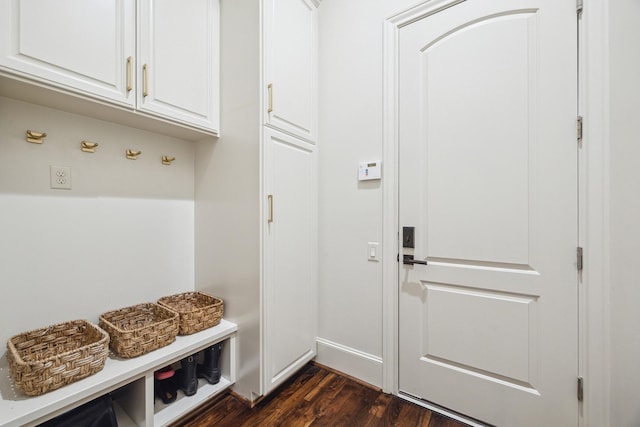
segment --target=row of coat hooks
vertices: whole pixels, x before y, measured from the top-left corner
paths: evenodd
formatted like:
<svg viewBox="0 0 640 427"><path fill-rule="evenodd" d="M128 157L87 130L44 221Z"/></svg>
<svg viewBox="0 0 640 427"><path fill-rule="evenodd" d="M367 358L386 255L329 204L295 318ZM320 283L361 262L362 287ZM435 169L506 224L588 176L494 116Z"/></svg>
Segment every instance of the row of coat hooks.
<svg viewBox="0 0 640 427"><path fill-rule="evenodd" d="M26 130L26 141L31 143L42 144L47 136L46 132L35 132L30 130ZM81 151L89 153L94 153L96 149L99 145L98 143L85 140L81 142ZM128 149L125 152L126 158L132 160L136 160L138 156L142 154L142 151L138 150ZM166 155L162 155L161 161L163 165L170 165L175 159L175 157L170 157Z"/></svg>

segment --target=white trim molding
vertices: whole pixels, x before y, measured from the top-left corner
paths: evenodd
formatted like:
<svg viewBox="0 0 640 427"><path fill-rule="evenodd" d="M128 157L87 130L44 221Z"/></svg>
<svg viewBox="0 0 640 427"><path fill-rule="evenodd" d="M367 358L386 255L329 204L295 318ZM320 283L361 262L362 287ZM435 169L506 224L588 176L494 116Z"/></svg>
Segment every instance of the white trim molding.
<svg viewBox="0 0 640 427"><path fill-rule="evenodd" d="M583 427L610 427L610 309L609 286L610 282L609 219L609 194L610 190L609 165L609 0L585 0L582 16L579 23L580 37L579 65L580 87L579 111L584 118L582 147L580 151L580 233L580 244L584 249L584 268L581 279L580 316L581 331L580 336L580 373L584 378L584 398L580 422Z"/></svg>
<svg viewBox="0 0 640 427"><path fill-rule="evenodd" d="M356 378L377 387L381 387L382 379L382 358L319 337L316 339L317 347L317 352L316 361L321 364L332 368Z"/></svg>

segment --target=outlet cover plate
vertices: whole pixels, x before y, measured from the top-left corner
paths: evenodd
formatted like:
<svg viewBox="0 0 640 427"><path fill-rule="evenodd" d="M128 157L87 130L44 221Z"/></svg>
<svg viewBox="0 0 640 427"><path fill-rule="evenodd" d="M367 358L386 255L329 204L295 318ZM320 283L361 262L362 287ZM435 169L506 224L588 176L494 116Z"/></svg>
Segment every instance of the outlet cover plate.
<svg viewBox="0 0 640 427"><path fill-rule="evenodd" d="M72 189L71 174L71 168L66 166L58 166L50 165L50 185L51 189L65 189L69 190Z"/></svg>

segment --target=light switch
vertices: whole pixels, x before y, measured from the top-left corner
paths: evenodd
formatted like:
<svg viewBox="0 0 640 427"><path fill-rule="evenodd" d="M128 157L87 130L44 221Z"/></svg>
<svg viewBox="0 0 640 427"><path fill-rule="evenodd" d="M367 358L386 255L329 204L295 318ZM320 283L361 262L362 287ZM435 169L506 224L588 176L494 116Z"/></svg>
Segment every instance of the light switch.
<svg viewBox="0 0 640 427"><path fill-rule="evenodd" d="M371 261L379 261L380 257L379 250L380 252L379 243L377 242L368 242L368 260Z"/></svg>

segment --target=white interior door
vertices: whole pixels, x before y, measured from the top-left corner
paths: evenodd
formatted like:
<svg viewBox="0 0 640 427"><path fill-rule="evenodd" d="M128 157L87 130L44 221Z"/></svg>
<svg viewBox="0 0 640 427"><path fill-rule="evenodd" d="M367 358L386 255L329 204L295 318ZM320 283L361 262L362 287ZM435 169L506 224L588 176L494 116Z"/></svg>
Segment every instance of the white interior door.
<svg viewBox="0 0 640 427"><path fill-rule="evenodd" d="M578 421L577 378L578 373L577 332L577 152L576 133L577 69L575 1L567 0L469 0L461 2L433 2L442 7L399 30L399 205L400 237L404 226L415 226L414 248L400 248L399 289L399 390L495 426L576 426ZM403 255L411 255L428 265L404 265Z"/></svg>

